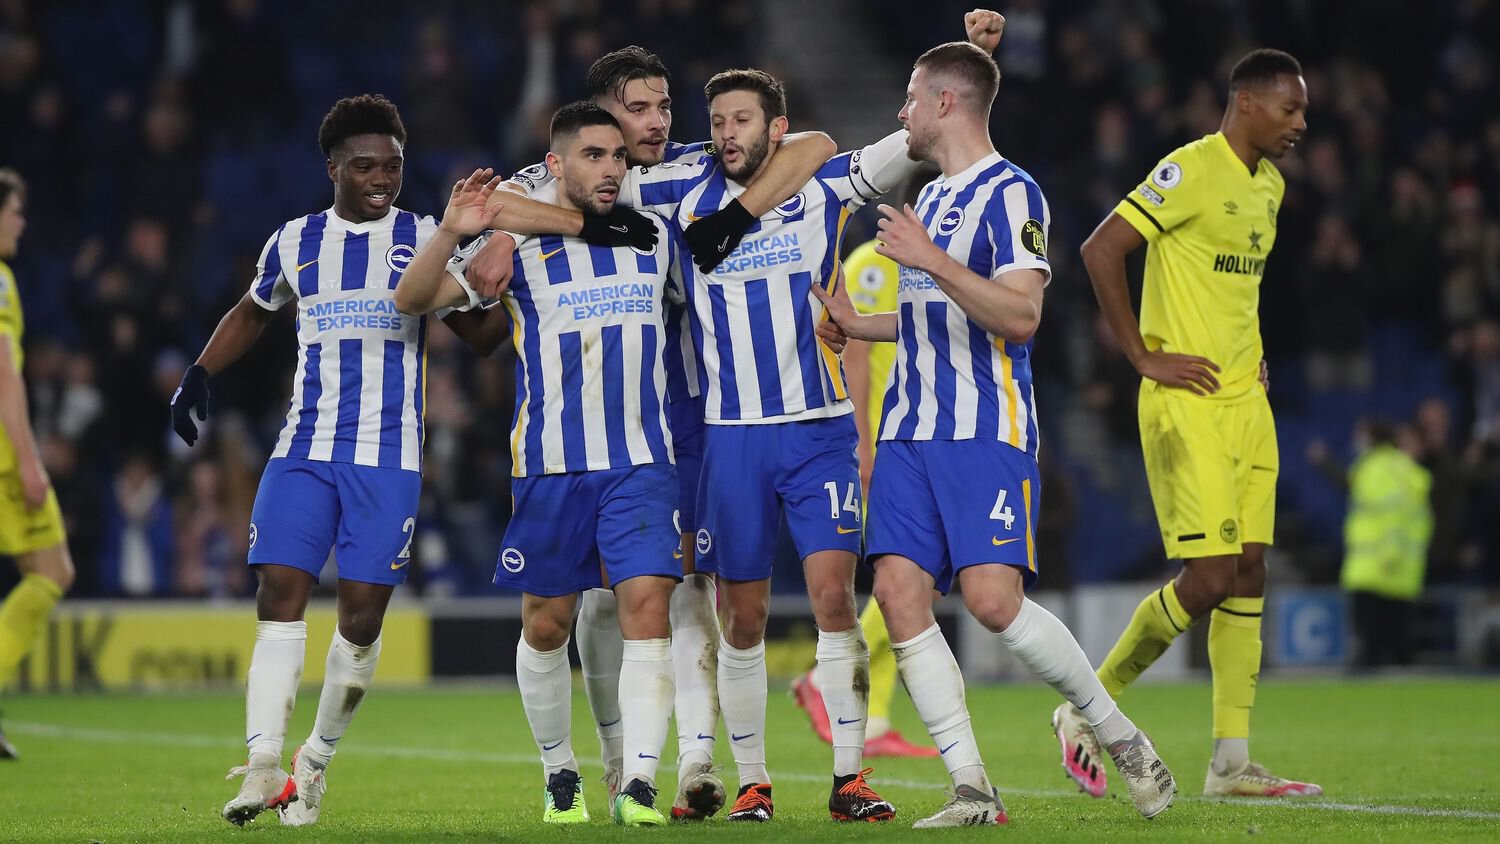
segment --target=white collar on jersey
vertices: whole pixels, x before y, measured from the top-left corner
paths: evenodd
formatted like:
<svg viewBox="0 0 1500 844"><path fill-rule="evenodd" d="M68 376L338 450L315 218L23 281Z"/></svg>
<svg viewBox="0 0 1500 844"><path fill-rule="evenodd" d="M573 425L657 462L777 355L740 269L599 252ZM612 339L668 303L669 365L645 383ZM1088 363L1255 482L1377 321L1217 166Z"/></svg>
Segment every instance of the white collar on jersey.
<svg viewBox="0 0 1500 844"><path fill-rule="evenodd" d="M328 227L355 233L360 233L385 228L391 225L400 210L392 204L384 217L369 221L357 223L346 220L339 216L333 207L328 208L324 213L327 215Z"/></svg>
<svg viewBox="0 0 1500 844"><path fill-rule="evenodd" d="M995 164L1005 160L999 152L992 152L977 161L964 170L950 177L944 177L940 179L944 188L965 186L976 178L982 172Z"/></svg>

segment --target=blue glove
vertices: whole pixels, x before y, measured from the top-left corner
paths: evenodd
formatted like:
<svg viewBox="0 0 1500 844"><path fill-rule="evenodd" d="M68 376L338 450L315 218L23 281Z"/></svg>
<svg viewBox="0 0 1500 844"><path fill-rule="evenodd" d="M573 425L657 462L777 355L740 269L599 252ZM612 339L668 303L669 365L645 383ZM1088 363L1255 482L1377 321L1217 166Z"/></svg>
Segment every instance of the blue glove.
<svg viewBox="0 0 1500 844"><path fill-rule="evenodd" d="M208 371L200 365L194 364L188 368L171 400L171 409L173 428L188 446L194 446L200 432L191 417L192 410L196 407L198 421L207 421L209 402Z"/></svg>

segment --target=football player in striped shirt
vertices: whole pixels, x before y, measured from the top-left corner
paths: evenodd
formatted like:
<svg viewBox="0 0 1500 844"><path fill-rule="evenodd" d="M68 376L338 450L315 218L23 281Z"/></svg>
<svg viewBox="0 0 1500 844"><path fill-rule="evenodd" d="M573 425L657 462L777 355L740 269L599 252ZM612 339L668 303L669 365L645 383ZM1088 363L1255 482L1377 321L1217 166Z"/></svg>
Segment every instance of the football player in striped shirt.
<svg viewBox="0 0 1500 844"><path fill-rule="evenodd" d="M678 786L671 813L680 820L699 820L715 814L726 800L723 785L713 770L712 757L719 717L715 647L720 635L712 575L698 572L695 563L696 506L703 437L703 407L686 307L676 302L664 313L667 323L668 415L681 491L678 508L684 581L674 592L670 609L673 637L678 747ZM686 156L701 156L709 142L682 144L669 140L672 118L669 71L658 56L636 45L606 53L590 67L586 80L587 96L618 119L625 138L627 161L633 175ZM620 785L623 754L618 696L621 644L614 594L606 589L587 591L580 604L576 637L587 695L597 729L611 797ZM752 182L737 204L688 226L688 240L737 241L750 222L749 213L765 213L793 196L838 149L823 132L807 132L786 138L776 162ZM492 237L468 266L466 277L482 290L496 290L512 270L513 237ZM547 200L554 198L549 167L541 162L516 173L501 188ZM731 223L720 235L717 227Z"/></svg>
<svg viewBox="0 0 1500 844"><path fill-rule="evenodd" d="M612 802L615 822L629 826L664 824L655 804L655 775L673 704L669 606L681 569L675 554L680 538L674 520L678 492L666 415L665 326L661 317L671 287L680 288L679 247L665 220L650 214L662 238L653 250L597 247L571 237L524 238L516 247L513 276L501 299L516 349L517 406L512 427L513 513L498 561L495 583L523 591L523 636L517 646L517 679L527 717L542 758L545 776L544 821L567 824L589 820L571 740L571 676L566 645L578 594L608 586L615 592L623 647L618 704L623 730L623 786ZM397 303L408 313L496 304L469 285L464 269L483 245L477 240L446 262L461 238L487 229L496 209L485 204L499 180L482 171L456 186L438 233L413 262L397 291ZM553 117L548 165L556 181L558 205L603 213L615 203L626 168L624 136L610 113L589 101L562 107Z"/></svg>
<svg viewBox="0 0 1500 844"><path fill-rule="evenodd" d="M867 552L876 569L875 592L890 630L900 674L950 773L956 791L952 800L918 828L1006 822L1005 810L983 767L964 699L963 677L932 612L932 589L947 592L957 578L968 610L1026 665L1081 709L1124 775L1135 805L1148 819L1170 806L1176 787L1146 736L1123 715L1094 675L1081 648L1059 620L1024 596L1037 575L1034 528L1041 493L1036 459L1037 426L1029 358L1050 270L1046 255L1047 204L1033 179L994 150L987 127L1000 73L990 55L966 43L936 46L917 60L899 118L910 131L908 156L937 163L943 174L922 191L915 209L883 206L879 252L901 264L897 312L861 317L844 298L817 292L850 339L897 342L897 358L886 397L871 484Z"/></svg>
<svg viewBox="0 0 1500 844"><path fill-rule="evenodd" d="M708 425L698 497L699 527L695 538L699 567L717 573L727 622L719 650L719 697L739 773L740 790L729 819L765 821L774 813L764 745L766 680L763 643L774 542L783 512L803 560L819 631L819 681L833 726L834 780L829 813L840 820L888 820L895 810L870 788L861 769L869 656L855 616L852 576L860 541L861 499L854 449L857 437L837 355L817 342L812 287L829 283L836 273L838 241L849 213L904 177L914 166L904 155L903 131L868 147L831 158L795 196L754 221L742 242L709 272L700 265L688 293ZM779 81L760 70L740 70L718 73L707 86L716 151L631 175L625 196L636 205L671 214L679 226L688 226L732 205L758 173L772 165L787 126L785 93Z"/></svg>
<svg viewBox="0 0 1500 844"><path fill-rule="evenodd" d="M191 446L199 436L192 415L205 422L208 412L208 378L244 356L278 309L296 300L299 355L288 416L263 475L251 515L249 560L258 575L256 643L249 672L246 705L247 765L232 772L244 776L240 791L223 809L225 819L241 825L266 809L280 809L283 823L300 826L317 821L326 784L324 772L367 689L378 661L383 614L394 589L407 575L420 491L426 318L403 316L394 305L394 287L438 224L394 205L402 186L406 134L396 107L383 97L367 95L340 100L324 117L317 136L335 192L332 208L287 222L270 237L260 257L250 290L224 317L172 399L173 428ZM306 605L331 550L338 565L338 626L329 648L324 685L314 729L293 758L291 778L280 769L282 747L304 661ZM504 337L502 317L455 314L443 320L478 351L488 355ZM573 216L554 215L566 227L579 225ZM516 217L508 223L523 228L532 221Z"/></svg>

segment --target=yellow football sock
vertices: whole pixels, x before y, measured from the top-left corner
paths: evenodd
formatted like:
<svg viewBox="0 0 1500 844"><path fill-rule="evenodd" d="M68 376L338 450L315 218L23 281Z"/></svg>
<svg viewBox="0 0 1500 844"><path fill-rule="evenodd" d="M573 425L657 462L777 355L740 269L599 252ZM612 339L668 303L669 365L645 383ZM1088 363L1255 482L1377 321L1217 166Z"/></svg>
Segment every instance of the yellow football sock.
<svg viewBox="0 0 1500 844"><path fill-rule="evenodd" d="M31 649L41 628L62 596L62 589L51 580L38 574L26 574L0 605L0 685L8 682L20 662Z"/></svg>
<svg viewBox="0 0 1500 844"><path fill-rule="evenodd" d="M1173 640L1190 626L1192 619L1184 610L1176 595L1174 582L1170 582L1163 587L1147 596L1137 608L1128 626L1097 671L1097 676L1111 697L1118 699L1124 689L1165 652Z"/></svg>
<svg viewBox="0 0 1500 844"><path fill-rule="evenodd" d="M1213 738L1248 738L1250 716L1254 701L1259 672L1262 649L1260 635L1264 597L1230 597L1212 611L1209 631L1208 648L1212 674L1213 700Z"/></svg>
<svg viewBox="0 0 1500 844"><path fill-rule="evenodd" d="M870 686L868 702L868 718L871 722L888 725L893 697L897 679L897 665L887 626L877 602L871 597L859 618L870 653Z"/></svg>

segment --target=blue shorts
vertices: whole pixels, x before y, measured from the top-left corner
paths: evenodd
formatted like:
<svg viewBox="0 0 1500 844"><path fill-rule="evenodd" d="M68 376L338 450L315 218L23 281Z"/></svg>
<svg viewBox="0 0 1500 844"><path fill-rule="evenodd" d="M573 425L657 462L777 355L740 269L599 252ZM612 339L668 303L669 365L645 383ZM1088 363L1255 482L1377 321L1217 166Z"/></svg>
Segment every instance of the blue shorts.
<svg viewBox="0 0 1500 844"><path fill-rule="evenodd" d="M678 487L672 464L658 463L624 468L536 476L512 479L514 509L497 563L494 583L532 595L555 597L616 584L637 576L664 576L680 581L682 572L680 534L672 525Z"/></svg>
<svg viewBox="0 0 1500 844"><path fill-rule="evenodd" d="M410 470L291 458L272 458L266 465L252 510L248 561L249 565L278 564L302 569L317 578L333 549L340 579L388 585L401 584L407 576L421 488L421 474Z"/></svg>
<svg viewBox="0 0 1500 844"><path fill-rule="evenodd" d="M1022 570L1024 586L1029 589L1036 582L1035 528L1040 502L1040 480L1037 461L1026 453L998 440L881 441L877 447L871 482L867 534L867 559L873 561L887 553L909 558L934 577L936 588L946 595L957 572L971 565L999 563Z"/></svg>
<svg viewBox="0 0 1500 844"><path fill-rule="evenodd" d="M673 441L675 464L679 482L678 523L681 533L695 533L697 529L697 495L703 461L704 417L704 403L701 396L677 401L668 401L667 418Z"/></svg>
<svg viewBox="0 0 1500 844"><path fill-rule="evenodd" d="M758 425L706 425L703 471L698 496L700 526L695 539L697 570L735 581L763 580L771 576L780 520L783 513L800 559L825 549L860 553L862 504L856 452L857 432L852 414L826 419Z"/></svg>

